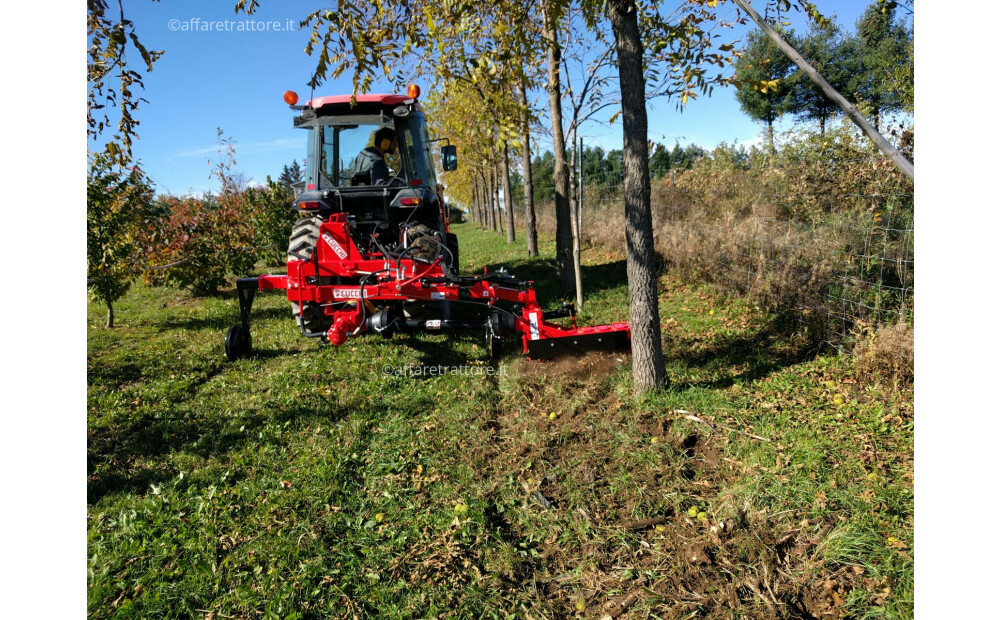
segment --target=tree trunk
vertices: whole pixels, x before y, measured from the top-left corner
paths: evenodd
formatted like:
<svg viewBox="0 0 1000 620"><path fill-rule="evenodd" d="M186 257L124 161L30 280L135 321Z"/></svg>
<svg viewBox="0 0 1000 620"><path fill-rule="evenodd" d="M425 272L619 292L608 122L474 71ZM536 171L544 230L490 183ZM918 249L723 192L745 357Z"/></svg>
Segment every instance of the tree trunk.
<svg viewBox="0 0 1000 620"><path fill-rule="evenodd" d="M478 182L473 175L472 183L471 198L470 219L479 226L480 226L478 204Z"/></svg>
<svg viewBox="0 0 1000 620"><path fill-rule="evenodd" d="M577 123L574 117L572 124L572 157L570 169L570 212L571 228L572 258L574 278L574 286L576 294L576 305L579 310L583 309L582 277L581 264L581 238L578 194L576 190L577 184L577 166L581 159L576 143Z"/></svg>
<svg viewBox="0 0 1000 620"><path fill-rule="evenodd" d="M580 163L579 168L579 186L577 190L578 203L577 214L577 225L579 232L580 242L582 247L583 224L582 217L582 212L585 204L584 197L584 162L583 157L584 155L583 140L581 137L579 140Z"/></svg>
<svg viewBox="0 0 1000 620"><path fill-rule="evenodd" d="M112 303L108 300L105 300L107 311L106 328L110 329L114 327L114 312Z"/></svg>
<svg viewBox="0 0 1000 620"><path fill-rule="evenodd" d="M493 168L493 182L496 193L493 195L494 203L497 207L497 234L503 237L503 208L500 201L500 172L499 168Z"/></svg>
<svg viewBox="0 0 1000 620"><path fill-rule="evenodd" d="M513 199L511 193L509 162L509 150L507 142L504 142L504 148L502 164L503 181L505 216L507 226L506 235L506 239L507 243L514 243L515 239L515 234L513 204Z"/></svg>
<svg viewBox="0 0 1000 620"><path fill-rule="evenodd" d="M485 199L486 198L485 204L486 206L489 225L487 226L487 230L496 230L496 226L494 214L493 195L493 185L492 174L488 171L486 174Z"/></svg>
<svg viewBox="0 0 1000 620"><path fill-rule="evenodd" d="M490 171L490 212L493 213L493 229L499 235L503 235L503 222L500 221L500 179L497 178L497 170L495 164Z"/></svg>
<svg viewBox="0 0 1000 620"><path fill-rule="evenodd" d="M480 228L487 231L489 222L488 217L488 213L486 209L486 202L487 190L485 185L485 181L481 177L479 184L479 201L480 223Z"/></svg>
<svg viewBox="0 0 1000 620"><path fill-rule="evenodd" d="M488 206L490 214L490 219L491 229L494 231L498 231L498 222L496 204L496 196L497 192L496 187L496 182L494 168L493 170L492 166L488 174L489 184L489 201Z"/></svg>
<svg viewBox="0 0 1000 620"><path fill-rule="evenodd" d="M478 224L478 214L476 206L477 200L476 191L477 193L477 185L474 179L473 182L471 192L471 196L470 217L471 221Z"/></svg>
<svg viewBox="0 0 1000 620"><path fill-rule="evenodd" d="M480 171L480 197L482 218L481 223L483 230L489 230L491 223L490 214L491 212L488 199L489 195L489 187L487 178L485 174Z"/></svg>
<svg viewBox="0 0 1000 620"><path fill-rule="evenodd" d="M504 227L501 200L501 184L499 176L499 172L496 167L494 170L494 197L493 195L495 209L496 227L497 234L502 237L504 234Z"/></svg>
<svg viewBox="0 0 1000 620"><path fill-rule="evenodd" d="M524 115L522 121L522 131L523 153L522 169L524 180L524 190L526 235L529 257L536 257L538 253L537 235L531 166L530 127L529 120L530 116L525 85L521 83L518 90L521 104L524 109Z"/></svg>
<svg viewBox="0 0 1000 620"><path fill-rule="evenodd" d="M608 0L608 11L616 43L622 100L623 134L623 190L625 206L625 226L627 249L627 267L632 347L632 372L635 391L640 394L665 386L667 382L663 359L658 305L657 274L653 241L647 139L647 121L643 67L643 48L637 21L635 0Z"/></svg>
<svg viewBox="0 0 1000 620"><path fill-rule="evenodd" d="M482 191L478 177L478 174L472 177L472 210L476 212L475 220L481 229L483 226Z"/></svg>
<svg viewBox="0 0 1000 620"><path fill-rule="evenodd" d="M569 191L569 181L565 141L562 125L561 90L560 73L561 49L558 42L555 22L549 14L548 4L543 1L544 31L548 49L548 95L552 129L554 160L554 170L553 174L555 197L556 225L556 259L564 291L572 291L574 279L571 262L572 239L568 197Z"/></svg>

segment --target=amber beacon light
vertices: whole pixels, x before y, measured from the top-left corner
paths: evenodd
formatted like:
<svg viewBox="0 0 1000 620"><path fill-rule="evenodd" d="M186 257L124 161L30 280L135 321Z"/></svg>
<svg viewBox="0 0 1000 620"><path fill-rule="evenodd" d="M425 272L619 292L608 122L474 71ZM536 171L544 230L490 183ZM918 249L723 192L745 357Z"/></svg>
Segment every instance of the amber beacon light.
<svg viewBox="0 0 1000 620"><path fill-rule="evenodd" d="M298 95L294 91L288 90L283 95L283 99L286 104L291 105L295 105L298 101Z"/></svg>
<svg viewBox="0 0 1000 620"><path fill-rule="evenodd" d="M407 88L407 96L412 99L418 98L420 94L420 88L415 84L410 84Z"/></svg>

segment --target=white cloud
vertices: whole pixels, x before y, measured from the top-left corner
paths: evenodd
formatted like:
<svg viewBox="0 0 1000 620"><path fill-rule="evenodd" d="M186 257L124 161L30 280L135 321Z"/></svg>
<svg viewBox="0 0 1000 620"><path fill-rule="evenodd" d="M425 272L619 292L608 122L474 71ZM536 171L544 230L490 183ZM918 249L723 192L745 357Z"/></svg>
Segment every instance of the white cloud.
<svg viewBox="0 0 1000 620"><path fill-rule="evenodd" d="M234 142L237 156L242 155L264 154L273 152L304 149L304 140L300 138L282 138L269 141L242 143L238 141ZM197 157L210 155L218 153L218 145L209 147L180 151L174 154L175 157Z"/></svg>

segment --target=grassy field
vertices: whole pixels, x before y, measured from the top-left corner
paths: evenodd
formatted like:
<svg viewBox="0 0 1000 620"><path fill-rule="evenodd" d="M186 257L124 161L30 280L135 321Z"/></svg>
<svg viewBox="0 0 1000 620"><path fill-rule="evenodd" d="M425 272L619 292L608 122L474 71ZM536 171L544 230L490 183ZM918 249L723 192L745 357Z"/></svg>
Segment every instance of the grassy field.
<svg viewBox="0 0 1000 620"><path fill-rule="evenodd" d="M221 350L224 330L239 317L235 294L197 298L176 289L137 287L117 305L118 327L103 330L104 308L92 303L88 311L88 608L92 618L565 617L753 618L910 617L913 604L913 388L881 384L858 374L849 357L819 357L778 318L663 276L661 306L670 389L639 402L632 400L627 355L542 362L526 361L513 346L490 375L487 355L477 334L365 337L337 349L299 337L283 295L258 295L253 314L254 357L230 364ZM525 250L466 224L458 226L464 272L502 264L520 277L536 279L543 303L555 306L552 247L543 243L541 259L528 261ZM622 257L585 253L586 324L628 319L627 294ZM385 367L469 364L467 375L409 376L383 372Z"/></svg>

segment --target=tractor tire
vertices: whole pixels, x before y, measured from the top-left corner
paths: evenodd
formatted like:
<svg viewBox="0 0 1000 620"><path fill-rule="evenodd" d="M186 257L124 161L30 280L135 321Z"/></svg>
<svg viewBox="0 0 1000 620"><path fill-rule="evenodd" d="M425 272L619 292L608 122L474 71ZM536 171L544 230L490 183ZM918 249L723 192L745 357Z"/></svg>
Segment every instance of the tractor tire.
<svg viewBox="0 0 1000 620"><path fill-rule="evenodd" d="M288 255L289 259L302 260L311 260L320 236L320 226L322 222L321 218L314 216L298 219L293 226L289 242L289 246Z"/></svg>
<svg viewBox="0 0 1000 620"><path fill-rule="evenodd" d="M315 251L320 235L320 225L323 220L319 217L314 216L299 219L293 226L289 241L288 260L311 260ZM313 302L304 302L302 309L297 302L291 302L293 316L301 327L308 333L315 333L326 332L332 324L332 318L324 313L321 306Z"/></svg>

